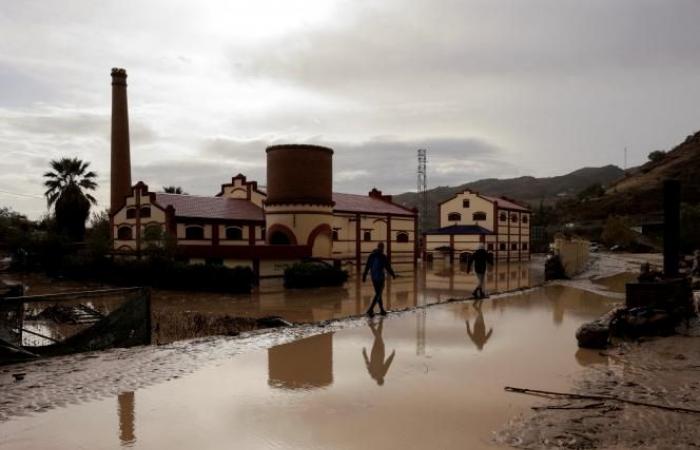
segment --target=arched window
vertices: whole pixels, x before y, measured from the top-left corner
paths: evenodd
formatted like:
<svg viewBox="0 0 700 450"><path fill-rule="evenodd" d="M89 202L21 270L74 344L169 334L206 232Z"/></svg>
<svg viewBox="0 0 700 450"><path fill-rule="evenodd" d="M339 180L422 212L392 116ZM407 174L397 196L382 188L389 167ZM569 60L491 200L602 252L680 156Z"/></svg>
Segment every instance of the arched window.
<svg viewBox="0 0 700 450"><path fill-rule="evenodd" d="M286 233L285 233L281 231L274 231L270 237L270 244L275 245L290 245L291 243L289 238Z"/></svg>
<svg viewBox="0 0 700 450"><path fill-rule="evenodd" d="M516 243L511 243L511 250L515 251L518 250L518 244Z"/></svg>
<svg viewBox="0 0 700 450"><path fill-rule="evenodd" d="M120 240L132 240L133 238L133 232L131 227L127 226L122 226L118 228L117 235L117 239Z"/></svg>
<svg viewBox="0 0 700 450"><path fill-rule="evenodd" d="M204 239L204 228L201 226L189 226L185 228L185 239L190 240L199 240Z"/></svg>
<svg viewBox="0 0 700 450"><path fill-rule="evenodd" d="M335 229L332 232L332 240L334 241L338 241L339 239L339 230Z"/></svg>
<svg viewBox="0 0 700 450"><path fill-rule="evenodd" d="M227 227L225 233L226 239L229 240L241 240L243 239L243 235L242 230L240 227Z"/></svg>
<svg viewBox="0 0 700 450"><path fill-rule="evenodd" d="M518 215L514 213L510 215L511 222L516 223L518 222Z"/></svg>
<svg viewBox="0 0 700 450"><path fill-rule="evenodd" d="M505 243L500 243L499 246L499 250L501 251L505 251L507 248Z"/></svg>
<svg viewBox="0 0 700 450"><path fill-rule="evenodd" d="M474 213L473 214L473 220L476 221L485 221L487 216L486 217L486 213L481 211L479 211Z"/></svg>
<svg viewBox="0 0 700 450"><path fill-rule="evenodd" d="M502 212L501 212L499 216L500 223L501 222L505 222L507 220L507 216L506 213Z"/></svg>
<svg viewBox="0 0 700 450"><path fill-rule="evenodd" d="M529 220L527 215L523 215L522 219L522 223L528 223L528 219Z"/></svg>
<svg viewBox="0 0 700 450"><path fill-rule="evenodd" d="M487 250L489 251L493 251L494 249L494 244L492 243L488 243L487 246Z"/></svg>
<svg viewBox="0 0 700 450"><path fill-rule="evenodd" d="M126 212L126 218L128 219L132 219L136 217L136 208L128 208Z"/></svg>
<svg viewBox="0 0 700 450"><path fill-rule="evenodd" d="M150 218L151 216L151 209L149 206L145 206L140 208L140 217L145 218Z"/></svg>
<svg viewBox="0 0 700 450"><path fill-rule="evenodd" d="M453 212L448 214L448 221L461 221L461 214L456 212Z"/></svg>
<svg viewBox="0 0 700 450"><path fill-rule="evenodd" d="M364 231L363 236L363 240L366 241L370 241L372 240L371 231L367 230L368 231Z"/></svg>
<svg viewBox="0 0 700 450"><path fill-rule="evenodd" d="M408 233L404 232L398 232L396 237L396 241L404 243L409 242L409 237Z"/></svg>
<svg viewBox="0 0 700 450"><path fill-rule="evenodd" d="M522 246L522 250L526 250L528 249L528 245L527 243L523 243Z"/></svg>

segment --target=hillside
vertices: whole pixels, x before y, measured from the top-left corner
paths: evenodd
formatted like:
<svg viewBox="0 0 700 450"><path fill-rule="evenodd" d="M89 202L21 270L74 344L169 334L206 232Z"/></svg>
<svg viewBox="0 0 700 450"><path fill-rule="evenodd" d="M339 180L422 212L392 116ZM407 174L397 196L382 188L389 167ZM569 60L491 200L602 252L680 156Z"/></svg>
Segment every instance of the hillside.
<svg viewBox="0 0 700 450"><path fill-rule="evenodd" d="M466 189L474 190L490 196L505 196L535 207L542 202L546 204L554 204L558 199L573 197L579 192L592 184L599 183L606 186L619 179L624 175L624 171L617 166L609 165L604 167L594 168L583 168L565 175L542 178L537 178L529 176L507 179L498 179L492 178L475 181L452 187L444 186L428 190L429 213L428 218L429 227L437 226L437 205L441 202ZM411 192L393 196L395 201L407 207L419 207L418 197L415 192Z"/></svg>
<svg viewBox="0 0 700 450"><path fill-rule="evenodd" d="M662 198L663 180L670 178L678 179L681 183L681 198L684 203L697 204L700 200L700 146L700 131L687 137L685 141L666 153L663 157L656 161L650 161L638 167L629 170L624 177L609 185L604 195L584 202L573 202L561 205L560 212L564 220L601 220L612 214L634 216L642 216L662 211Z"/></svg>

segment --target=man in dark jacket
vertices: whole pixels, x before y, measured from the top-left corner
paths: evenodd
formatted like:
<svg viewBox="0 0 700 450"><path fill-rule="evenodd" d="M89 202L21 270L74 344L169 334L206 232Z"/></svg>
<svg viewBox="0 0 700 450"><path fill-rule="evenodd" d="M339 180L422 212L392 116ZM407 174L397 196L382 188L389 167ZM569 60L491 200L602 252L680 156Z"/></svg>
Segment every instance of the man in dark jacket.
<svg viewBox="0 0 700 450"><path fill-rule="evenodd" d="M363 282L366 281L368 272L370 273L373 286L375 291L375 295L366 313L370 317L374 316L374 308L377 303L380 306L380 315L386 315L386 311L383 306L382 295L385 283L385 272L388 272L393 278L397 277L390 265L387 257L384 253L384 243L379 243L376 249L370 255L367 260L363 276Z"/></svg>
<svg viewBox="0 0 700 450"><path fill-rule="evenodd" d="M486 297L486 293L484 289L484 283L487 266L492 264L492 257L485 249L483 243L480 243L478 248L471 257L468 262L467 273L470 273L472 265L474 265L474 270L476 274L478 282L476 289L472 292L475 298L482 298Z"/></svg>

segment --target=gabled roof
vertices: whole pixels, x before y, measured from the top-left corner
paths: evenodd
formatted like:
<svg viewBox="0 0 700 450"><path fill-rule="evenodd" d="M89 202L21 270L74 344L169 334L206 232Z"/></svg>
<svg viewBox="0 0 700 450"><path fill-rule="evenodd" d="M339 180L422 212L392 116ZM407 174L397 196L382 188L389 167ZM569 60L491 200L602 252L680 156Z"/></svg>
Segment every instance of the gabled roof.
<svg viewBox="0 0 700 450"><path fill-rule="evenodd" d="M164 208L172 205L175 210L176 217L186 217L208 219L243 220L248 221L264 221L263 209L244 199L236 199L221 197L213 197L189 195L162 193L156 193L156 202Z"/></svg>
<svg viewBox="0 0 700 450"><path fill-rule="evenodd" d="M360 213L377 214L413 215L417 214L409 209L387 201L365 195L338 193L332 193L332 199L335 203L334 210L339 211Z"/></svg>
<svg viewBox="0 0 700 450"><path fill-rule="evenodd" d="M469 235L494 234L489 230L477 225L451 225L449 226L426 231L425 234L436 235Z"/></svg>
<svg viewBox="0 0 700 450"><path fill-rule="evenodd" d="M491 202L497 202L499 207L509 209L517 210L526 212L530 212L530 209L503 197L495 197L478 194L481 197Z"/></svg>

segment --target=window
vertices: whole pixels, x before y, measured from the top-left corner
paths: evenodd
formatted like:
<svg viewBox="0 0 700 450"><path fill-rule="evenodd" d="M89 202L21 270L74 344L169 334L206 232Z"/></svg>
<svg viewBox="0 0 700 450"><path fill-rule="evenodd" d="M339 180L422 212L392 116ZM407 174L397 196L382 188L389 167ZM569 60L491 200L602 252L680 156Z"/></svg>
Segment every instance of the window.
<svg viewBox="0 0 700 450"><path fill-rule="evenodd" d="M128 208L126 212L126 215L127 219L132 219L136 217L136 208Z"/></svg>
<svg viewBox="0 0 700 450"><path fill-rule="evenodd" d="M507 216L506 213L501 212L499 216L499 220L502 222L505 222L507 220Z"/></svg>
<svg viewBox="0 0 700 450"><path fill-rule="evenodd" d="M151 209L149 206L145 206L140 208L140 217L145 218L150 218L151 216Z"/></svg>
<svg viewBox="0 0 700 450"><path fill-rule="evenodd" d="M265 240L266 238L266 229L265 227L261 227L261 240Z"/></svg>
<svg viewBox="0 0 700 450"><path fill-rule="evenodd" d="M409 242L409 237L408 233L404 232L398 232L396 239L397 242L401 242L404 243Z"/></svg>
<svg viewBox="0 0 700 450"><path fill-rule="evenodd" d="M485 221L486 219L486 213L480 211L478 212L473 213L473 220L476 221Z"/></svg>
<svg viewBox="0 0 700 450"><path fill-rule="evenodd" d="M464 199L462 203L463 204L463 208L469 208L470 206L470 200L468 199Z"/></svg>
<svg viewBox="0 0 700 450"><path fill-rule="evenodd" d="M522 219L522 223L528 223L528 219L529 220L527 215L523 215Z"/></svg>
<svg viewBox="0 0 700 450"><path fill-rule="evenodd" d="M240 227L227 227L225 233L227 241L228 240L241 240L243 239L243 235L242 230Z"/></svg>
<svg viewBox="0 0 700 450"><path fill-rule="evenodd" d="M522 250L526 250L528 249L528 245L527 243L523 243L522 246Z"/></svg>
<svg viewBox="0 0 700 450"><path fill-rule="evenodd" d="M516 243L511 243L511 250L515 250L514 251L518 249L518 244Z"/></svg>
<svg viewBox="0 0 700 450"><path fill-rule="evenodd" d="M270 244L275 245L289 245L292 243L291 242L288 236L284 232L280 231L274 231L270 237Z"/></svg>
<svg viewBox="0 0 700 450"><path fill-rule="evenodd" d="M499 246L499 250L504 251L506 250L506 244L504 243L500 243Z"/></svg>
<svg viewBox="0 0 700 450"><path fill-rule="evenodd" d="M518 215L514 213L510 215L511 222L516 223L518 222Z"/></svg>
<svg viewBox="0 0 700 450"><path fill-rule="evenodd" d="M448 214L448 221L461 221L461 214L459 213L453 212Z"/></svg>
<svg viewBox="0 0 700 450"><path fill-rule="evenodd" d="M488 243L487 246L487 250L489 251L493 251L494 249L494 244L492 243Z"/></svg>
<svg viewBox="0 0 700 450"><path fill-rule="evenodd" d="M338 231L340 230L333 230L332 233L332 240L334 241L338 241L339 239L339 235Z"/></svg>
<svg viewBox="0 0 700 450"><path fill-rule="evenodd" d="M185 239L192 240L199 240L204 239L204 228L201 226L189 226L185 228Z"/></svg>
<svg viewBox="0 0 700 450"><path fill-rule="evenodd" d="M117 239L120 240L131 240L133 239L133 235L132 228L128 226L122 226L118 228L117 235Z"/></svg>
<svg viewBox="0 0 700 450"><path fill-rule="evenodd" d="M363 240L366 241L370 241L372 240L371 231L364 231L363 236Z"/></svg>

